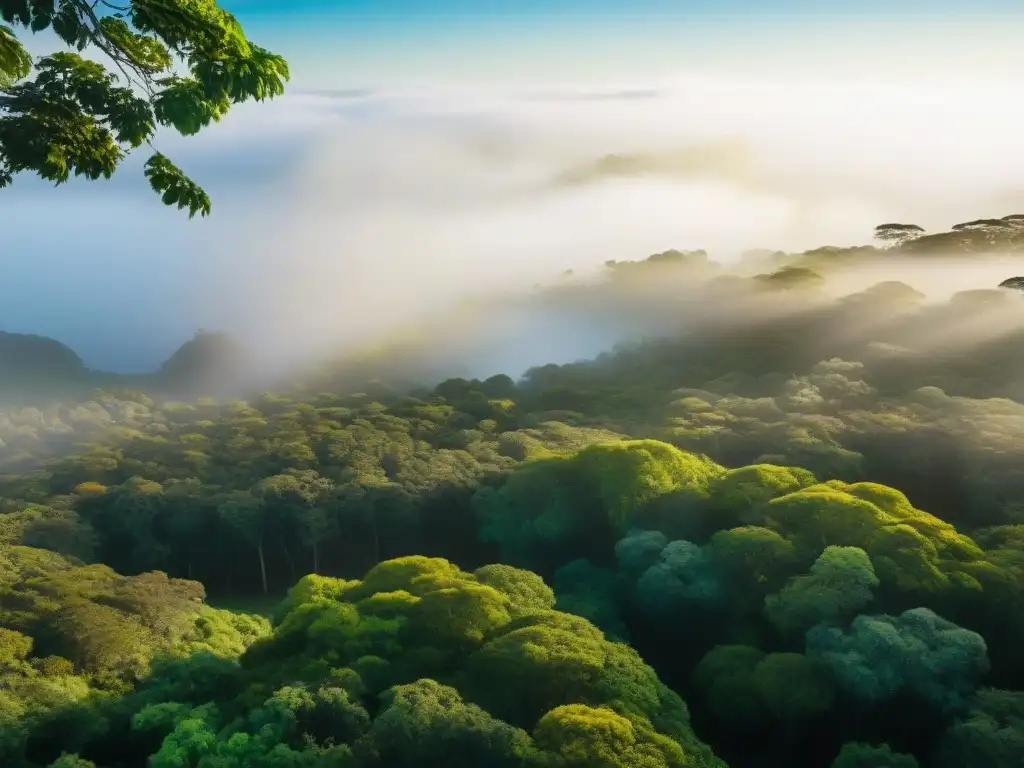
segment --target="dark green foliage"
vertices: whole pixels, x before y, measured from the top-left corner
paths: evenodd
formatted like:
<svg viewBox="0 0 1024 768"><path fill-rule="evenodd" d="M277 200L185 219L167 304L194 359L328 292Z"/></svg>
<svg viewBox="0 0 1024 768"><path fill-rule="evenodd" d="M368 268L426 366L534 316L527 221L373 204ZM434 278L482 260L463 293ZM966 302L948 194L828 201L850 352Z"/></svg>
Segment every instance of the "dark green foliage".
<svg viewBox="0 0 1024 768"><path fill-rule="evenodd" d="M43 751L73 766L76 759L156 766L291 766L365 768L480 766L527 768L598 765L625 768L644 755L644 765L687 768L725 768L691 731L685 705L629 647L609 641L587 620L541 607L549 599L536 576L495 565L479 569L488 578L509 588L503 593L440 558L409 557L380 563L361 581L345 582L309 576L296 586L274 632L250 646L238 662L202 654L158 663L133 691L94 702L92 714L105 719L107 731L50 732L47 720L21 719L24 737L4 764L23 765L28 746L45 731L49 740ZM31 646L17 635L0 635L0 663L19 664ZM524 594L535 594L536 611L511 618L513 604L525 611Z"/></svg>
<svg viewBox="0 0 1024 768"><path fill-rule="evenodd" d="M1019 290L1024 290L1024 277L1016 276L1014 277L1008 278L999 283L998 287L1011 289L1021 291Z"/></svg>
<svg viewBox="0 0 1024 768"><path fill-rule="evenodd" d="M623 621L621 610L624 594L628 585L615 571L595 566L586 559L576 559L560 567L554 574L553 584L558 597L556 607L560 610L586 618L603 631L608 637L625 642L629 640L629 632Z"/></svg>
<svg viewBox="0 0 1024 768"><path fill-rule="evenodd" d="M617 542L615 546L615 554L619 565L623 572L635 578L657 563L660 559L662 552L668 544L668 538L659 531L653 531L634 529L625 537Z"/></svg>
<svg viewBox="0 0 1024 768"><path fill-rule="evenodd" d="M760 609L765 595L781 587L786 577L797 573L799 560L793 543L771 529L754 526L746 526L716 532L711 538L706 548L716 573L729 584L731 591L738 596L743 596Z"/></svg>
<svg viewBox="0 0 1024 768"><path fill-rule="evenodd" d="M765 653L755 648L739 645L723 645L712 649L695 668L694 680L713 717L725 728L754 732L769 725L799 732L816 717L828 712L835 698L835 685L827 667L816 661L795 653Z"/></svg>
<svg viewBox="0 0 1024 768"><path fill-rule="evenodd" d="M1024 745L1024 693L992 689L982 689L970 700L968 712L960 718L949 728L940 745L937 764L943 768L973 764L981 764L995 768L1008 768L1019 763Z"/></svg>
<svg viewBox="0 0 1024 768"><path fill-rule="evenodd" d="M870 603L873 597L872 590L880 584L867 553L855 547L842 547L830 546L818 557L807 576L796 577L781 591L767 597L764 609L769 619L782 634L801 634L816 624L849 619Z"/></svg>
<svg viewBox="0 0 1024 768"><path fill-rule="evenodd" d="M484 765L500 768L516 768L522 765L534 748L526 732L496 719L476 705L464 702L457 690L428 679L422 679L413 683L394 687L382 697L382 710L375 719L367 738L357 745L356 754L361 765L401 768L473 768Z"/></svg>
<svg viewBox="0 0 1024 768"><path fill-rule="evenodd" d="M848 743L843 745L839 754L833 762L830 768L918 768L919 764L913 756L894 752L887 745L875 746L858 743Z"/></svg>
<svg viewBox="0 0 1024 768"><path fill-rule="evenodd" d="M722 723L728 723L729 727L744 730L755 729L767 716L766 707L757 690L754 679L754 672L767 654L754 647L739 645L723 645L716 647L707 653L694 668L693 675L696 687L712 717Z"/></svg>
<svg viewBox="0 0 1024 768"><path fill-rule="evenodd" d="M866 701L882 701L904 692L912 694L924 703L946 712L962 712L978 681L989 671L986 644L981 636L947 621L926 608L908 610L899 616L858 616L853 622L848 633L839 628L820 625L807 632L807 654L823 661L833 670L840 685L855 698Z"/></svg>
<svg viewBox="0 0 1024 768"><path fill-rule="evenodd" d="M51 392L59 393L61 389L56 383L83 385L87 376L87 369L77 354L62 344L46 337L0 332L0 388L7 390L24 390L49 386Z"/></svg>
<svg viewBox="0 0 1024 768"><path fill-rule="evenodd" d="M635 599L641 610L662 621L669 622L680 619L689 620L688 614L696 609L717 607L724 598L724 591L710 559L702 548L692 542L678 540L668 543L660 554L659 560L638 577L635 587Z"/></svg>
<svg viewBox="0 0 1024 768"><path fill-rule="evenodd" d="M509 559L533 565L544 564L544 556L553 548L563 548L585 538L596 544L603 535L610 547L619 531L624 532L643 519L644 512L670 497L675 508L698 502L707 497L709 484L723 469L704 457L682 452L665 443L647 440L595 444L569 457L543 459L529 463L511 476L496 490L486 487L477 496L475 504L482 523L481 534L484 539L498 543Z"/></svg>

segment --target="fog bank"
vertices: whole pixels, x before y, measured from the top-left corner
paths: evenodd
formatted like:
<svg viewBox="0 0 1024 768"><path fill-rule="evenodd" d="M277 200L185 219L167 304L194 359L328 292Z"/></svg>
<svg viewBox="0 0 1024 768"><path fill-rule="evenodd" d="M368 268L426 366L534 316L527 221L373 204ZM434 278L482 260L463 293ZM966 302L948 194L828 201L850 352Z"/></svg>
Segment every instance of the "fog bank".
<svg viewBox="0 0 1024 768"><path fill-rule="evenodd" d="M689 76L576 90L425 87L291 94L272 103L241 107L219 125L193 139L166 138L160 146L214 194L214 217L189 223L151 199L130 166L105 185L72 184L58 192L22 179L3 215L12 251L19 254L0 285L5 328L48 334L69 342L93 366L129 370L152 369L199 326L233 333L277 368L385 334L469 296L501 290L523 290L566 269L592 271L608 259L635 259L670 248L706 250L726 263L748 248L797 249L868 242L874 225L896 219L939 230L959 221L1023 211L1024 156L1015 150L1024 125L1024 106L1002 85L786 81L737 76ZM130 211L131 227L115 227L95 213L98 194L111 214ZM61 231L38 226L40 206L77 224ZM990 276L968 270L954 282L986 285ZM965 100L986 105L984 110L964 108Z"/></svg>

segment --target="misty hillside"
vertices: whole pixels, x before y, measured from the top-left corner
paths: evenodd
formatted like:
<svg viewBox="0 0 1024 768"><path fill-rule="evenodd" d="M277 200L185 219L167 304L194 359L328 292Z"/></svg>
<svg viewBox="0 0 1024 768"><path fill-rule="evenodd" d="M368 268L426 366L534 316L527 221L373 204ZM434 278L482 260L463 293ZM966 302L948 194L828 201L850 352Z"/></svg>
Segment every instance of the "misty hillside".
<svg viewBox="0 0 1024 768"><path fill-rule="evenodd" d="M227 335L200 331L178 348L159 369L151 374L121 374L90 369L73 350L56 340L41 336L0 332L0 403L42 404L54 398L81 396L96 388L140 388L167 396L216 395L239 391L246 376L254 370L253 362L244 349Z"/></svg>
<svg viewBox="0 0 1024 768"><path fill-rule="evenodd" d="M153 387L167 393L209 395L240 388L245 376L252 371L253 362L245 349L227 334L198 331L195 336L180 347L165 361L154 375Z"/></svg>
<svg viewBox="0 0 1024 768"><path fill-rule="evenodd" d="M527 294L501 293L470 296L449 311L430 314L396 332L390 331L335 352L319 348L306 373L286 372L226 333L198 331L150 375L128 375L88 370L75 353L53 339L15 334L0 335L0 398L18 402L43 402L54 393L64 395L97 387L138 387L168 396L248 395L265 387L287 385L307 376L341 378L355 386L380 378L398 386L429 384L454 375L471 377L511 372L516 375L541 362L566 362L593 357L620 344L674 335L700 326L711 311L716 325L736 325L727 333L748 333L748 325L776 325L775 333L804 330L811 324L849 325L848 313L891 312L896 305L906 309L921 303L926 295L900 282L900 277L944 298L965 287L955 276L966 267L979 290L995 289L1024 270L1014 258L1024 246L1024 214L957 224L947 232L929 233L914 225L885 224L875 233L883 246L823 247L793 254L765 249L747 252L739 262L717 262L705 251L667 250L640 260L609 260L597 276L564 274ZM868 355L865 344L889 345L889 355L906 356L905 335L915 329L881 328L881 322L831 348L835 354ZM807 317L786 317L787 293L771 299L770 293L818 285L821 295L802 295ZM960 322L959 311L972 313L967 295L943 322ZM1012 337L991 341L990 355L998 355L1015 343ZM930 308L913 322L921 328L939 320ZM735 301L754 311L748 323ZM975 304L988 294L994 301L1006 300L995 292L975 296ZM832 303L844 291L851 297L840 305ZM805 347L803 354L815 357L814 347ZM294 345L304 349L309 343L300 338Z"/></svg>
<svg viewBox="0 0 1024 768"><path fill-rule="evenodd" d="M35 335L11 333L0 331L0 388L32 388L51 379L73 381L87 378L88 372L83 362L75 352L58 341Z"/></svg>

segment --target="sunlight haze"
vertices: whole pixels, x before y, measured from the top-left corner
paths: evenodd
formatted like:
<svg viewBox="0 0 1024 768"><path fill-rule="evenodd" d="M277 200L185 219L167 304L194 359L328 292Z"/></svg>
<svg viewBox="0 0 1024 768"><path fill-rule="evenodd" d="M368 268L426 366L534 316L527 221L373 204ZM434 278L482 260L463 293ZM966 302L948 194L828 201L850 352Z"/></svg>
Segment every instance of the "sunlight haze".
<svg viewBox="0 0 1024 768"><path fill-rule="evenodd" d="M1024 6L1020 0L58 0L0 0L0 768L1024 768Z"/></svg>
<svg viewBox="0 0 1024 768"><path fill-rule="evenodd" d="M148 371L197 327L217 327L290 353L382 331L472 291L531 285L567 268L582 269L671 248L704 248L726 261L749 247L794 249L868 242L874 224L903 219L937 230L969 217L1024 211L1024 110L1014 78L1024 71L1023 16L1007 2L974 3L969 14L957 3L784 3L756 13L752 3L694 4L639 2L626 14L614 3L496 3L485 13L469 2L243 2L228 3L252 38L290 58L294 83L284 97L262 105L244 105L197 138L162 137L160 147L213 194L215 216L183 227L175 213L136 193L145 183L129 166L107 183L72 183L56 191L28 177L3 194L4 253L0 321L5 329L54 335L78 350L91 366ZM592 172L607 154L640 158L642 174ZM103 340L114 327L122 329L117 349ZM56 230L43 222L60 217L76 224ZM109 224L128 215L133 223L114 230Z"/></svg>

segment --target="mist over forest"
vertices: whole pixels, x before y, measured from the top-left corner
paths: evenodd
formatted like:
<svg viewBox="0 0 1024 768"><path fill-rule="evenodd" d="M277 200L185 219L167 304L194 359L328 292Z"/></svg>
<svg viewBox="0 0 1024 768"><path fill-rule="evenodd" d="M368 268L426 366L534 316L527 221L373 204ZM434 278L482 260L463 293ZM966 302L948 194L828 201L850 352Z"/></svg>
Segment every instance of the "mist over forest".
<svg viewBox="0 0 1024 768"><path fill-rule="evenodd" d="M887 344L894 354L926 356L975 352L978 344L1010 343L1020 330L1015 288L1001 285L1022 271L1019 253L1024 249L1024 217L1012 214L999 219L981 219L929 234L913 224L913 236L852 247L825 246L796 253L753 248L720 262L705 250L667 250L637 260L610 260L580 271L568 269L529 286L469 292L439 308L363 326L335 345L292 343L291 357L219 331L200 330L150 373L124 375L90 368L75 351L57 340L26 334L5 334L0 350L6 364L0 376L0 399L46 402L48 385L77 387L144 384L168 395L246 396L327 370L357 386L378 377L403 386L426 386L454 376L481 379L501 373L518 379L529 369L546 364L563 364L593 358L623 345L663 338L703 348L719 335L792 331L809 356L852 354L856 360ZM291 325L291 317L282 316L281 326Z"/></svg>
<svg viewBox="0 0 1024 768"><path fill-rule="evenodd" d="M417 723L445 766L465 752L507 766L635 766L704 766L961 767L980 754L995 768L1017 765L1024 665L1021 474L1024 440L1023 216L1007 215L928 233L915 224L878 224L873 245L788 252L759 249L722 264L702 250L670 250L554 275L531 287L468 294L458 303L287 367L221 332L200 331L150 374L93 371L68 346L42 336L0 334L0 539L6 698L7 765L130 765L148 753L159 766L185 748L210 760L246 746L239 768L283 756L312 767L423 764L422 740L395 736L388 723ZM630 728L639 732L598 759L596 730L577 759L557 729ZM585 686L566 689L544 654L590 665ZM179 746L198 727L207 746ZM215 687L191 689L198 674Z"/></svg>
<svg viewBox="0 0 1024 768"><path fill-rule="evenodd" d="M93 368L137 373L153 370L199 327L227 332L282 367L403 327L479 295L527 290L566 269L588 274L609 260L631 260L668 249L705 250L717 261L734 264L746 250L766 248L797 252L830 244L845 248L869 242L873 226L889 220L912 222L936 233L962 221L1024 210L1017 138L1024 129L1013 83L888 85L879 77L862 82L765 79L698 74L594 86L376 86L341 89L298 89L266 104L241 104L211 131L192 137L163 136L160 146L211 187L219 213L183 228L174 213L150 205L132 157L123 172L95 184L74 179L56 189L29 176L5 202L5 253L11 253L0 289L0 329L55 337L70 346ZM120 226L108 227L92 192L96 185L125 211ZM43 205L67 223L56 230L35 225ZM959 109L972 100L986 103L985 111ZM885 120L865 126L864 115L881 113Z"/></svg>
<svg viewBox="0 0 1024 768"><path fill-rule="evenodd" d="M810 4L719 0L714 14L657 0L548 2L241 0L0 0L0 767L5 768L1022 768L1024 752L1024 163L1020 93L1020 9L1003 0L975 0L970 18L938 0L908 19L890 3L862 0L848 16Z"/></svg>

